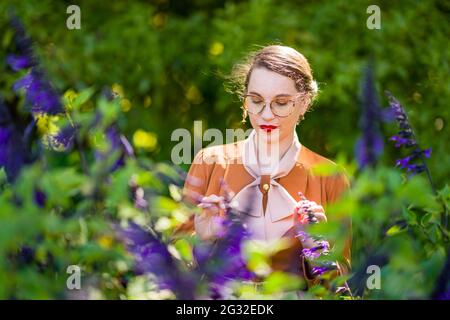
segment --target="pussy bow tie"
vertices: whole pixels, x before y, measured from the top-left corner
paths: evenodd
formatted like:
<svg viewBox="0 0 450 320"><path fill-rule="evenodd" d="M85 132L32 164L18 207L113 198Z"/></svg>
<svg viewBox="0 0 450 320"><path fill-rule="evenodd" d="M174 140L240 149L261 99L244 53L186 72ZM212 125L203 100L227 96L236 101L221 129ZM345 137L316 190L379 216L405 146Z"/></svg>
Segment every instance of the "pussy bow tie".
<svg viewBox="0 0 450 320"><path fill-rule="evenodd" d="M245 168L248 172L255 180L243 188L232 198L235 208L249 217L248 222L248 228L254 238L259 238L267 240L274 238L278 238L293 225L293 219L285 219L292 214L297 202L281 184L276 181L277 179L287 175L295 165L297 157L301 149L301 145L295 132L293 142L280 160L273 163L269 170L264 172L258 164L256 143L257 137L254 129L245 141L242 151L242 161ZM268 224L279 222L279 223L271 225Z"/></svg>

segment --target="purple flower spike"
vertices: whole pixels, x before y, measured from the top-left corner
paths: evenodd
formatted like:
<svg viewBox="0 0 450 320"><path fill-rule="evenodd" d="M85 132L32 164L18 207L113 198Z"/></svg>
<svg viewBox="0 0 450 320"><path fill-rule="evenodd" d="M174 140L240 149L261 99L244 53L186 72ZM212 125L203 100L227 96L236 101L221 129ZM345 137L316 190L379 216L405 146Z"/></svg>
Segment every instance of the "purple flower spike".
<svg viewBox="0 0 450 320"><path fill-rule="evenodd" d="M329 270L325 267L315 266L312 269L312 274L316 276L318 276L322 275Z"/></svg>
<svg viewBox="0 0 450 320"><path fill-rule="evenodd" d="M323 255L327 255L329 252L329 245L328 241L322 240L320 241L316 241L316 246L312 248L306 249L302 249L302 252L305 257L310 260L314 260L316 259L323 254Z"/></svg>
<svg viewBox="0 0 450 320"><path fill-rule="evenodd" d="M400 129L397 135L391 137L391 140L396 142L395 147L399 147L404 146L409 147L413 147L413 149L409 156L396 160L396 166L398 166L410 173L415 174L422 172L426 172L429 181L432 188L435 192L434 184L431 178L430 172L425 162L425 158L429 158L431 154L431 148L423 150L419 147L412 128L408 120L406 112L399 102L390 92L386 91L386 94L388 98L391 109L398 123ZM418 165L414 161L421 161Z"/></svg>
<svg viewBox="0 0 450 320"><path fill-rule="evenodd" d="M66 127L65 127L58 132L54 137L55 141L66 149L71 148L73 144L77 129L70 125Z"/></svg>
<svg viewBox="0 0 450 320"><path fill-rule="evenodd" d="M396 149L402 146L413 146L415 143L408 138L403 137L399 135L393 135L389 140L397 142L395 144Z"/></svg>
<svg viewBox="0 0 450 320"><path fill-rule="evenodd" d="M402 168L408 168L409 165L409 161L410 163L412 157L410 156L404 158L396 160L396 165Z"/></svg>
<svg viewBox="0 0 450 320"><path fill-rule="evenodd" d="M135 257L136 265L136 270L138 273L145 274L149 273L154 275L160 289L168 289L174 292L178 299L194 299L195 295L195 287L197 280L192 275L182 271L178 266L169 251L167 247L161 240L157 233L153 234L135 223L131 223L127 229L119 229L119 235L126 242L128 251Z"/></svg>
<svg viewBox="0 0 450 320"><path fill-rule="evenodd" d="M32 58L29 57L24 55L23 56L13 55L8 55L6 59L7 64L16 72L21 70L30 68L33 64Z"/></svg>
<svg viewBox="0 0 450 320"><path fill-rule="evenodd" d="M355 156L358 162L359 167L362 168L369 166L374 166L383 152L384 146L383 138L378 124L384 119L384 113L379 104L376 89L374 83L372 66L370 64L364 71L364 77L362 85L362 97L360 122L360 126L362 133L355 146Z"/></svg>
<svg viewBox="0 0 450 320"><path fill-rule="evenodd" d="M34 68L34 69L22 78L17 81L13 86L14 90L24 89L26 93L25 97L27 102L31 107L31 112L52 115L62 114L64 110L57 93L43 73Z"/></svg>
<svg viewBox="0 0 450 320"><path fill-rule="evenodd" d="M34 201L37 206L41 208L44 208L47 200L47 197L45 193L38 189L35 189L34 192Z"/></svg>
<svg viewBox="0 0 450 320"><path fill-rule="evenodd" d="M302 252L304 256L308 259L313 260L317 259L321 254L319 250L315 247L314 247L310 249L302 249Z"/></svg>
<svg viewBox="0 0 450 320"><path fill-rule="evenodd" d="M36 61L32 46L33 46L31 38L27 36L24 26L21 22L17 17L13 17L11 21L11 25L15 32L14 39L15 45L17 50L19 54L11 54L7 56L6 61L9 66L16 72L21 70L30 68L36 66Z"/></svg>

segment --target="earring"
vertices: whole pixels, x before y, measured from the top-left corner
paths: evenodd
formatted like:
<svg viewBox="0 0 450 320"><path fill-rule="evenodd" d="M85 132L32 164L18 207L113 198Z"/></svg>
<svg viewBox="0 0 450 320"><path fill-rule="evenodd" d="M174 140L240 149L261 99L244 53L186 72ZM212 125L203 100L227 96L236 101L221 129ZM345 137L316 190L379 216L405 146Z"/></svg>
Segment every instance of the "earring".
<svg viewBox="0 0 450 320"><path fill-rule="evenodd" d="M298 122L297 120L297 125L302 121L306 118L305 117L303 113L299 118Z"/></svg>
<svg viewBox="0 0 450 320"><path fill-rule="evenodd" d="M245 109L243 109L242 120L241 122L244 124L246 123L247 114L247 110Z"/></svg>

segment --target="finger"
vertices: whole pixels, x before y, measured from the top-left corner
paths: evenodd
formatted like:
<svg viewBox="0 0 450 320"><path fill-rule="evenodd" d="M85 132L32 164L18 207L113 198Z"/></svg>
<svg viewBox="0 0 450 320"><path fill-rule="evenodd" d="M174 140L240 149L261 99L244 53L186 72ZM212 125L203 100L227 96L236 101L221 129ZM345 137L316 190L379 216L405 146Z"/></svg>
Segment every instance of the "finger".
<svg viewBox="0 0 450 320"><path fill-rule="evenodd" d="M327 218L324 212L320 212L321 211L317 212L314 212L312 213L316 218L318 221L325 222L327 221Z"/></svg>
<svg viewBox="0 0 450 320"><path fill-rule="evenodd" d="M317 205L313 205L310 207L310 211L311 210L315 212L324 212L324 210L323 206L319 205L315 204Z"/></svg>
<svg viewBox="0 0 450 320"><path fill-rule="evenodd" d="M301 208L307 208L311 207L311 202L307 200L303 200L299 202L298 206Z"/></svg>
<svg viewBox="0 0 450 320"><path fill-rule="evenodd" d="M205 208L209 208L215 205L211 203L201 202L203 203L200 203L196 206L198 207L203 208L207 209Z"/></svg>
<svg viewBox="0 0 450 320"><path fill-rule="evenodd" d="M222 196L218 196L214 194L209 196L203 197L202 202L208 202L217 203L225 200L224 199Z"/></svg>
<svg viewBox="0 0 450 320"><path fill-rule="evenodd" d="M205 212L209 215L217 215L215 214L219 213L219 207L218 209L217 205L211 204L212 205L206 204L204 205L199 205L197 206L203 209L204 209L204 214Z"/></svg>
<svg viewBox="0 0 450 320"><path fill-rule="evenodd" d="M298 196L299 195L301 200L307 200L307 199L302 192L298 192Z"/></svg>

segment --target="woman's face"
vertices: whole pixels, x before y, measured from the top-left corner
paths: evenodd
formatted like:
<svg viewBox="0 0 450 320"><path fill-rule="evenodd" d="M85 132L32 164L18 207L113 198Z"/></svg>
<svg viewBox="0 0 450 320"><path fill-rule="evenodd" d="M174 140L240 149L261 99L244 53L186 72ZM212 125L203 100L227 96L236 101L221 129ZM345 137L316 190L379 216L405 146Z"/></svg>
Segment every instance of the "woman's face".
<svg viewBox="0 0 450 320"><path fill-rule="evenodd" d="M248 113L252 127L254 128L258 136L268 143L279 143L287 139L292 139L296 124L299 118L306 110L307 105L303 97L296 89L294 80L288 77L269 70L263 67L259 67L252 70L248 85L247 93L258 96L257 101L263 100L267 102L262 111L258 114ZM292 113L285 117L279 117L273 113L269 105L270 101L277 98L286 101L286 99L295 99L295 106ZM267 129L265 125L275 126L275 129Z"/></svg>

